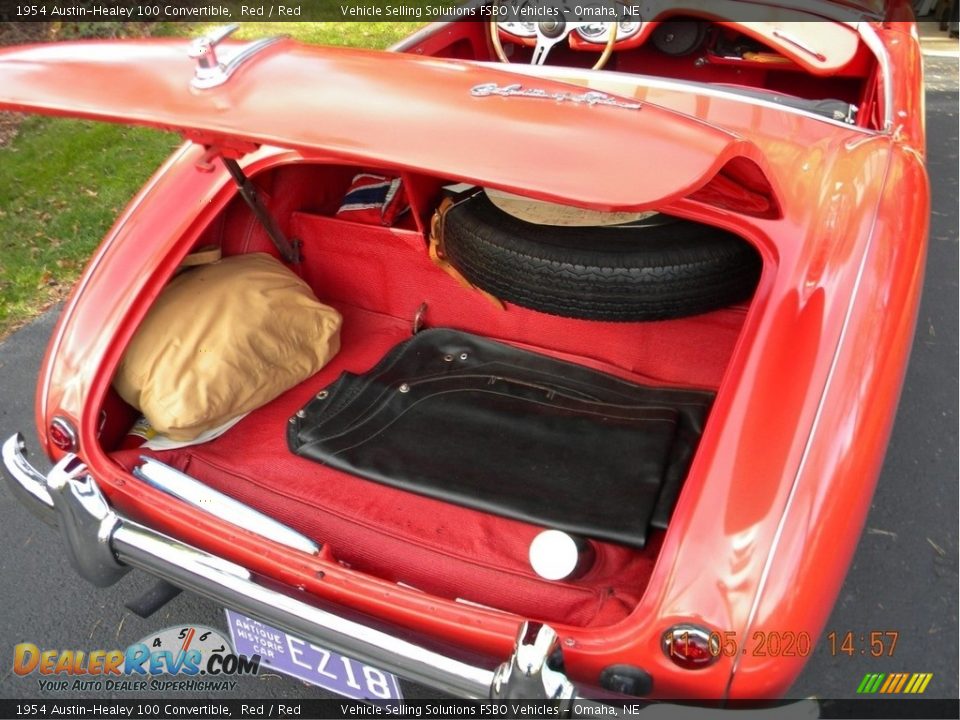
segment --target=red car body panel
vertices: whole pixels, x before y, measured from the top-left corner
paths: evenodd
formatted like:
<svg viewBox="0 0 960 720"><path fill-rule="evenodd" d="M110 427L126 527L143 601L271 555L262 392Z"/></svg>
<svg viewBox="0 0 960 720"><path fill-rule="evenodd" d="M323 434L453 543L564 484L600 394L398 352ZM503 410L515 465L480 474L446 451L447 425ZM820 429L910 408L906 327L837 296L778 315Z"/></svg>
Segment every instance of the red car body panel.
<svg viewBox="0 0 960 720"><path fill-rule="evenodd" d="M0 74L4 79L3 102L9 108L176 129L210 144L267 144L306 150L319 149L332 157L447 175L518 191L529 190L529 166L557 156L577 173L551 173L537 182L540 196L594 208L643 207L670 197L686 195L706 182L729 159L750 152L739 139L720 129L650 105L640 110L595 105L588 125L576 103L530 98L471 97L471 88L490 82L505 86L517 80L509 72L439 59L302 45L288 41L269 46L255 61L239 69L222 92L206 93L190 89L195 64L184 54L182 41L125 42L121 54L112 43L63 43L0 51ZM640 137L645 138L646 163L612 163L607 160ZM544 83L537 86L548 92L570 92L569 85ZM465 143L464 137L486 137L496 142L496 152L485 142ZM110 77L111 94L101 93L103 77ZM413 130L430 118L437 119L421 132ZM582 173L598 179L584 185ZM591 132L596 123L602 125L603 133Z"/></svg>
<svg viewBox="0 0 960 720"><path fill-rule="evenodd" d="M856 546L882 460L902 382L917 310L924 263L929 194L924 166L918 48L908 27L875 25L891 58L896 126L890 133L865 131L724 96L654 85L637 92L646 103L640 112L515 98L471 98L468 90L479 82L516 83L521 76L486 66L276 44L222 88L201 96L185 91L193 68L176 42L132 43L92 61L68 47L0 51L0 106L180 128L211 141L276 144L293 150L265 147L242 158L248 174L277 163L311 159L344 160L424 171L592 208L622 210L651 206L732 230L754 243L764 258L764 272L645 594L628 619L608 628L558 627L570 676L591 683L612 662L637 664L656 677L656 697L768 697L785 693L806 658L741 654L696 671L679 670L660 650L661 635L673 623L695 622L749 643L755 632L820 634ZM188 143L160 170L114 225L64 310L44 360L37 400L37 424L48 455L58 456L45 435L50 418L59 414L78 424L82 455L114 506L176 537L321 597L498 657L510 653L519 618L427 596L298 552L235 528L130 478L97 445L98 411L124 348L144 314L205 225L236 193L225 172L196 173L204 149ZM743 154L760 164L783 211L780 218L749 217L687 198L730 159ZM577 173L531 171L586 124L590 145L563 158ZM624 167L606 160L638 133L650 133L648 167ZM498 141L521 159L508 167L487 142L462 142L465 129L487 138L491 126L505 129ZM303 103L330 123L311 125L280 110ZM348 113L322 113L342 93L352 93ZM303 101L303 85L323 71L315 97ZM536 86L571 93L571 86L537 79ZM112 77L110 95L101 98L102 76ZM97 101L83 104L94 82ZM143 93L145 77L157 94ZM269 97L259 85L273 82Z"/></svg>

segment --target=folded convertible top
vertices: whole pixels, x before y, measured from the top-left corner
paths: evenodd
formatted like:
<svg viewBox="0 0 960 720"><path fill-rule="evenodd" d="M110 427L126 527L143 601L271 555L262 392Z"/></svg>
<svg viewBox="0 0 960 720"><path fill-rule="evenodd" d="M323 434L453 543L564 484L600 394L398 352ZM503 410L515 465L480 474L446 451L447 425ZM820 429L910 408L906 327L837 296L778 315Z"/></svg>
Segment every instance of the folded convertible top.
<svg viewBox="0 0 960 720"><path fill-rule="evenodd" d="M696 446L714 394L706 392L636 385L596 371L454 330L435 329L422 332L391 350L378 365L362 376L346 373L307 404L288 424L288 445L297 454L371 480L487 512L641 548L651 525L665 527Z"/></svg>

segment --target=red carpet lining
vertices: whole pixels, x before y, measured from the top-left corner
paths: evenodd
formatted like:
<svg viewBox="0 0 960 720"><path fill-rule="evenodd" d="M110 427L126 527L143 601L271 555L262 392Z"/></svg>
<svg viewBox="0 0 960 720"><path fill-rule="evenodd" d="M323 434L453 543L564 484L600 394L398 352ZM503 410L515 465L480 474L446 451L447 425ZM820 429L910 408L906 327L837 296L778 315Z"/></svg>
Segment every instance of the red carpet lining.
<svg viewBox="0 0 960 720"><path fill-rule="evenodd" d="M610 544L597 544L597 561L589 573L573 583L546 582L531 573L527 559L528 544L542 528L445 503L354 477L293 455L286 447L285 426L290 416L343 371L365 372L396 344L410 337L412 316L422 302L427 302L426 322L431 326L449 326L521 345L640 382L716 388L742 323L744 308L734 308L684 320L639 324L602 323L553 317L515 307L502 311L477 294L464 289L430 263L412 234L399 237L382 228L366 228L325 218L295 215L295 235L304 239L306 262L302 273L321 298L344 312L342 348L337 357L319 373L253 413L220 438L205 444L179 450L148 453L328 545L339 560L358 570L447 598L458 598L537 619L583 626L612 624L625 617L637 603L649 578L662 536L655 531L642 552ZM136 465L140 450L123 450L113 456L127 468ZM590 503L589 489L584 489L584 503Z"/></svg>

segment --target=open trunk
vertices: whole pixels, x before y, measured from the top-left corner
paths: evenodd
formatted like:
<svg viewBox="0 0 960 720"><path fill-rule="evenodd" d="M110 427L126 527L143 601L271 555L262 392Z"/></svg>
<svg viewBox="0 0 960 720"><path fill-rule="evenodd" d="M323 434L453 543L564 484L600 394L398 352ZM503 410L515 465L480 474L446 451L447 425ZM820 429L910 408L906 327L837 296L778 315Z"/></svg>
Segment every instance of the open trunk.
<svg viewBox="0 0 960 720"><path fill-rule="evenodd" d="M467 697L514 698L542 680L545 697L573 696L571 681L645 697L767 697L786 691L806 653L788 654L785 635L816 638L850 559L880 463L906 359L922 264L926 188L922 165L917 41L895 23L749 22L716 19L697 3L628 25L602 72L591 69L601 48L590 31L551 52L549 67L527 65L537 42L512 42L511 64L491 62L498 28L468 21L433 24L388 53L304 46L285 39L236 44L218 33L188 46L181 40L57 44L0 50L0 108L178 130L188 141L148 182L101 243L53 335L37 391L38 436L54 467L45 477L29 464L20 433L3 444L3 460L18 498L64 531L71 562L87 580L106 586L132 566L330 650ZM216 303L188 291L153 348L183 347L161 400L204 385L188 379L204 365L236 384L221 396L245 405L215 419L238 421L213 439L163 450L135 446L131 431L149 407L122 385L129 359L174 290L217 273L248 289L254 273L229 276L232 267L270 264L304 302L276 302L254 290ZM303 307L332 320L333 334L302 334L300 348L324 347L323 358L282 383L291 352L241 373L213 362L224 349L247 359L270 328L296 327ZM581 213L672 216L577 228L535 228L493 208L493 194L448 197L452 184L480 187ZM411 207L388 222L340 213L361 173L402 180ZM547 528L592 544L572 572L537 572L530 558ZM785 640L776 664L747 652L711 653L716 635ZM654 417L644 398L707 398L693 433L676 406ZM392 371L401 356L436 397L453 387L460 403L417 407L421 388ZM195 309L237 306L238 322L206 322ZM226 260L177 272L212 244ZM906 214L893 212L900 184L918 197ZM327 444L375 415L353 445ZM248 406L246 389L273 385ZM646 426L649 419L675 423L673 432ZM511 372L476 367L493 357ZM675 465L678 436L690 451ZM337 421L357 424L327 436Z"/></svg>
<svg viewBox="0 0 960 720"><path fill-rule="evenodd" d="M596 555L589 572L571 581L546 581L531 570L528 548L548 523L530 522L537 512L489 512L477 503L444 502L441 493L416 493L294 455L287 445L287 425L322 390L346 373L369 372L400 343L410 339L421 308L426 328L448 328L563 361L623 382L714 394L719 388L747 314L746 302L672 320L613 322L549 315L511 302L504 308L446 272L430 257L427 236L446 186L468 182L596 212L640 213L685 202L767 219L778 217L779 206L761 166L764 154L741 134L647 102L645 105L597 93L571 93L574 85L540 78L533 96L511 97L518 74L508 69L399 53L379 55L283 42L257 46L257 54L220 88L190 86L195 64L177 42L126 43L123 55L90 53L85 45L27 48L0 54L0 65L9 81L0 100L4 107L177 129L208 152L197 164L201 171L268 149L249 166L266 168L252 176L256 194L281 233L302 243L303 261L290 265L321 301L343 315L340 352L319 372L248 415L214 441L164 452L123 447L139 413L112 392L105 396L99 442L115 461L130 471L151 455L323 544L324 557L384 580L448 599L574 627L613 626L638 606L655 565L667 522L651 522L640 542L614 543L615 533L597 533L591 537ZM278 257L276 233L238 194L197 236L193 227L183 239L157 238L173 254L219 245L224 257L266 252ZM335 217L352 180L359 172L401 177L411 206L389 226L359 223ZM596 496L603 488L585 478L580 489L585 515L618 504L630 511L629 498ZM449 425L416 427L410 442L451 432ZM199 207L213 187L201 187L196 198L184 191L177 201ZM457 29L477 42L483 29L470 22ZM108 71L116 91L103 97L100 78ZM282 165L257 164L283 147ZM596 453L598 473L618 458ZM610 162L631 147L637 162ZM298 112L276 112L284 97ZM175 169L187 186L192 167ZM552 496L534 497L533 502L551 505ZM238 45L224 43L239 58Z"/></svg>
<svg viewBox="0 0 960 720"><path fill-rule="evenodd" d="M572 581L548 581L534 574L528 558L530 543L544 527L365 479L298 456L287 448L286 429L291 417L344 372L359 374L371 369L398 344L412 338L415 314L425 305L421 318L426 328L453 328L654 388L669 387L717 391L746 315L745 303L694 316L655 322L608 322L563 318L509 304L504 310L444 272L429 258L425 230L448 180L404 174L412 208L390 228L334 218L350 179L362 168L334 165L295 164L269 170L253 177L270 211L288 237L302 241L303 262L289 266L311 286L318 298L343 314L340 351L320 372L247 416L223 435L205 443L161 452L122 447L123 437L139 414L110 393L101 441L117 462L132 470L143 455L152 456L298 530L323 545L335 560L356 570L444 598L481 605L535 619L585 627L611 625L626 617L641 599L659 550L664 530L652 526L642 547L594 540L595 560L588 573ZM262 226L238 195L206 229L194 248L219 244L225 257L262 251L277 254ZM586 513L598 502L592 485L585 481L581 496ZM445 427L422 427L422 433L443 436Z"/></svg>

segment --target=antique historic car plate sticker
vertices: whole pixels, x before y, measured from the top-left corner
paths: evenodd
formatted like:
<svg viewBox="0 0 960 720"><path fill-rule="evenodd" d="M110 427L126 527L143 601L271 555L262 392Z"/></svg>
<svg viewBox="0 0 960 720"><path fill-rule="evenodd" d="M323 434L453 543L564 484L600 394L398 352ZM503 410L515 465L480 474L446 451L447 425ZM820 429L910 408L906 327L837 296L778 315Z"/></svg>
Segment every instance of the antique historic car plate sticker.
<svg viewBox="0 0 960 720"><path fill-rule="evenodd" d="M352 699L376 699L401 700L402 696L398 680L394 675L315 645L261 622L227 609L226 614L230 633L236 652L251 656L258 653L261 657L261 673L266 668L289 675Z"/></svg>

